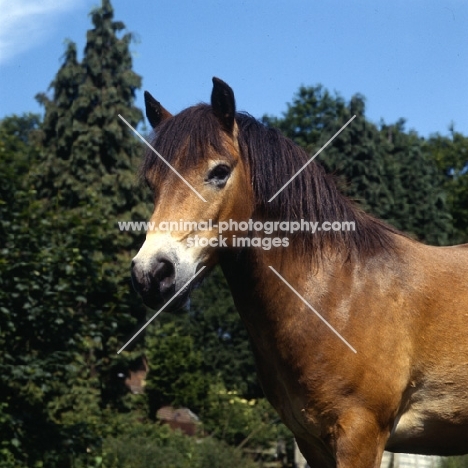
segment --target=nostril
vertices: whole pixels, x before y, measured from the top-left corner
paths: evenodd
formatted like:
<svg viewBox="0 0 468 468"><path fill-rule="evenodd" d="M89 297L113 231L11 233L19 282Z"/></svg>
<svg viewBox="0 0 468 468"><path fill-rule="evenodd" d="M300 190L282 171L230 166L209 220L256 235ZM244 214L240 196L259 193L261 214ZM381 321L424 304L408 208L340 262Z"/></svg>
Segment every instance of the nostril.
<svg viewBox="0 0 468 468"><path fill-rule="evenodd" d="M149 299L159 301L173 293L175 289L176 275L176 263L165 255L158 254L149 259L137 259L131 261L131 278L134 289L147 300Z"/></svg>
<svg viewBox="0 0 468 468"><path fill-rule="evenodd" d="M173 286L175 277L175 267L172 261L171 261L166 258L159 258L154 268L153 273L154 278L157 280L160 286L160 291L163 292L167 291L169 288Z"/></svg>
<svg viewBox="0 0 468 468"><path fill-rule="evenodd" d="M171 273L174 269L171 262L167 260L159 260L154 270L154 275L158 277L159 278L165 277L171 274Z"/></svg>

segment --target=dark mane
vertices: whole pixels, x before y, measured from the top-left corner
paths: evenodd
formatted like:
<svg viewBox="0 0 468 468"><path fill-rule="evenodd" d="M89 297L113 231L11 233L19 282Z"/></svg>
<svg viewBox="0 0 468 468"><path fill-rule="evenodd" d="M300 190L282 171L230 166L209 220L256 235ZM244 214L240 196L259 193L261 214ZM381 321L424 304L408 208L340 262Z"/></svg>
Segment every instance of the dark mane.
<svg viewBox="0 0 468 468"><path fill-rule="evenodd" d="M355 223L356 231L299 232L292 235L280 232L280 237L287 236L296 238L294 244L302 253L309 252L314 255L323 251L326 246L333 246L334 251L339 250L348 258L355 254L361 258L394 249L394 235L399 231L362 211L356 204L339 192L333 177L325 172L321 165L313 160L270 204L268 200L311 158L306 152L275 129L267 127L248 114L238 113L235 118L239 129L239 143L242 158L250 167L256 207L253 218L271 221L315 221L319 222L348 221ZM223 145L222 130L209 105L201 104L185 110L157 127L152 145L166 160L182 172L197 165L210 147L218 153L230 157ZM146 177L154 171L163 179L169 170L152 151L148 150L141 170Z"/></svg>

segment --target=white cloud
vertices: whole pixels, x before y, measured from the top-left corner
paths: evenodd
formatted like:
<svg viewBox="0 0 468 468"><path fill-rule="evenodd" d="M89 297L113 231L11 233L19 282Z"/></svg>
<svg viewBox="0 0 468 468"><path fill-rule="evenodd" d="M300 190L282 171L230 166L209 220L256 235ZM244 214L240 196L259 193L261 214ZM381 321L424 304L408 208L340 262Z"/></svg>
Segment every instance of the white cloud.
<svg viewBox="0 0 468 468"><path fill-rule="evenodd" d="M13 57L37 45L44 40L53 32L53 25L60 15L78 7L84 3L85 0L0 0L0 64L4 63Z"/></svg>

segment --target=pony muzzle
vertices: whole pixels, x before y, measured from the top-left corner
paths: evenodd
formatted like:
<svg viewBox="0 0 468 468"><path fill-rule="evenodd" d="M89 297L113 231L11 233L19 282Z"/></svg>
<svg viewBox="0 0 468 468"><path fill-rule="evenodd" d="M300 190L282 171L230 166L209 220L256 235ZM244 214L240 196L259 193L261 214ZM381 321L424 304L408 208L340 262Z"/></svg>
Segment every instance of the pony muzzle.
<svg viewBox="0 0 468 468"><path fill-rule="evenodd" d="M132 260L131 269L131 276L133 287L140 295L147 306L154 309L159 307L176 293L176 271L175 262L167 256L161 255L155 255L149 262L136 257Z"/></svg>

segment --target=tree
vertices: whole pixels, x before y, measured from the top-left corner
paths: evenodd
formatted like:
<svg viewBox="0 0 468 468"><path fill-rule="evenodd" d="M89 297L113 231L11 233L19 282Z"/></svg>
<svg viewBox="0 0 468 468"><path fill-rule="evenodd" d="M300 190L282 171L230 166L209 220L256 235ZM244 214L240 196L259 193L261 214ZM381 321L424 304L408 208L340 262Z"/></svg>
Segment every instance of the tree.
<svg viewBox="0 0 468 468"><path fill-rule="evenodd" d="M438 134L431 137L424 145L424 150L430 159L434 160L438 168L444 179L444 186L447 193L448 204L453 220L453 224L452 243L459 243L468 242L468 138L452 128L450 137L445 137Z"/></svg>
<svg viewBox="0 0 468 468"><path fill-rule="evenodd" d="M15 412L15 402L11 400L11 380L14 375L15 354L20 330L14 314L19 314L26 300L25 296L28 286L26 280L28 276L29 247L27 211L33 199L33 194L28 188L26 181L30 164L34 158L35 152L29 145L30 135L38 127L39 117L30 114L22 117L14 116L3 119L0 123L0 235L1 243L0 272L0 345L3 351L0 357L0 370L3 376L0 386L2 401L0 408L0 465L10 467L15 466L15 456L20 443L18 418Z"/></svg>
<svg viewBox="0 0 468 468"><path fill-rule="evenodd" d="M413 234L419 239L433 245L446 245L450 243L452 228L452 218L444 187L444 180L433 159L424 152L424 140L414 132L405 132L403 118L395 124L387 126L383 123L380 130L381 138L385 147L387 165L395 165L395 176L387 178L386 182L394 196L394 203L383 217L402 230Z"/></svg>
<svg viewBox="0 0 468 468"><path fill-rule="evenodd" d="M193 338L172 321L162 324L156 325L153 329L148 331L146 339L147 349L147 356L151 366L147 381L147 387L150 409L150 417L154 418L157 410L164 405L170 405L187 407L199 414L203 408L209 386L210 376L204 374L202 353L198 350L194 349Z"/></svg>
<svg viewBox="0 0 468 468"><path fill-rule="evenodd" d="M90 282L100 273L99 265L93 264L86 257L86 249L93 249L99 240L95 232L85 230L82 219L93 215L88 208L78 213L59 213L54 209L48 209L45 203L35 199L35 190L30 187L27 170L37 164L38 150L32 137L40 122L36 116L9 117L0 124L0 177L2 189L0 201L0 230L2 238L2 254L0 262L0 341L3 351L0 359L2 407L0 422L2 466L37 466L40 460L50 466L63 465L72 451L84 451L95 444L96 434L93 427L84 430L90 423L89 413L98 410L95 398L93 407L90 400L100 389L90 374L89 357L89 343L94 337L90 327L83 323L83 278ZM64 414L81 411L81 424L56 425L65 421Z"/></svg>
<svg viewBox="0 0 468 468"><path fill-rule="evenodd" d="M332 134L329 127L339 119L345 117L346 107L344 100L338 95L332 96L321 84L314 87L309 87L301 86L297 92L293 97L292 104L287 104L287 109L280 118L269 116L264 116L262 120L267 125L279 128L286 136L290 138L307 151L311 152L323 141L325 137L324 132Z"/></svg>
<svg viewBox="0 0 468 468"><path fill-rule="evenodd" d="M122 114L135 128L142 119L142 112L134 106L135 92L141 85L141 78L132 71L132 62L129 47L133 35L127 32L119 39L118 35L125 27L122 22L113 21L113 10L109 0L103 0L102 5L91 13L94 28L88 31L86 45L82 62L77 62L76 45L70 42L64 56L64 62L52 83L53 95L51 99L44 94L39 94L38 99L45 107L42 144L43 165L37 179L37 187L41 197L53 198L59 196L61 205L71 209L89 202L89 198L98 195L113 203L102 203L103 215L122 216L138 208L143 198L142 192L135 185L135 174L140 153L140 148L124 123L117 116Z"/></svg>
<svg viewBox="0 0 468 468"><path fill-rule="evenodd" d="M0 321L0 340L5 350L0 360L3 377L0 391L4 397L0 411L1 449L7 460L14 459L13 466L71 466L75 457L93 457L99 449L99 441L109 426L103 415L107 407L129 411L128 398L116 398L108 375L115 363L127 361L127 356L118 356L116 352L143 319L146 311L131 290L128 271L131 255L129 249L141 241L136 235L119 236L115 218L147 215L142 192L135 183L137 147L130 132L117 116L120 112L135 126L141 118L141 112L133 106L134 93L140 79L131 70L131 58L128 49L131 35L118 36L124 27L122 23L113 21L113 12L109 0L91 13L94 27L90 32L83 62L78 62L75 44L68 43L64 62L52 83L53 96L40 95L39 99L45 107L44 121L40 126L37 118L11 118L1 122L1 216L2 254L0 265L1 298ZM36 133L38 145L29 136L31 127ZM133 345L136 353L141 345Z"/></svg>
<svg viewBox="0 0 468 468"><path fill-rule="evenodd" d="M322 86L308 87L301 87L281 119L266 116L262 119L267 125L276 126L312 155L326 143L352 116L357 116L345 130L340 133L319 157L319 163L337 176L337 181L344 193L359 202L365 210L426 242L446 245L451 227L451 218L445 199L442 180L434 163L423 151L423 140L414 133L405 133L403 119L393 125L381 124L380 129L365 118L365 98L357 94L347 103L339 96L332 97Z"/></svg>
<svg viewBox="0 0 468 468"><path fill-rule="evenodd" d="M135 127L142 119L142 112L134 106L135 92L141 83L141 78L132 71L132 62L129 46L133 36L129 33L121 34L125 27L123 23L113 20L113 9L109 0L103 0L102 6L92 11L91 18L94 27L88 31L83 60L77 61L76 46L72 43L68 44L63 64L52 83L53 94L51 98L42 93L38 98L45 108L45 114L42 135L41 163L33 176L40 197L47 200L55 206L70 212L93 206L100 217L86 218L87 228L99 230L100 242L92 252L88 250L89 260L101 262L100 276L81 293L87 311L93 311L100 337L90 352L95 360L94 368L101 371L102 394L104 399L116 394L108 387L110 380L105 376L119 359L114 352L130 336L137 326L135 319L142 323L146 311L131 290L128 272L131 258L130 250L141 243L141 235L134 233L118 234L117 221L123 219L143 219L148 213L144 202L145 196L136 179L140 147L127 127L118 117L120 113ZM130 349L139 345L137 340Z"/></svg>

